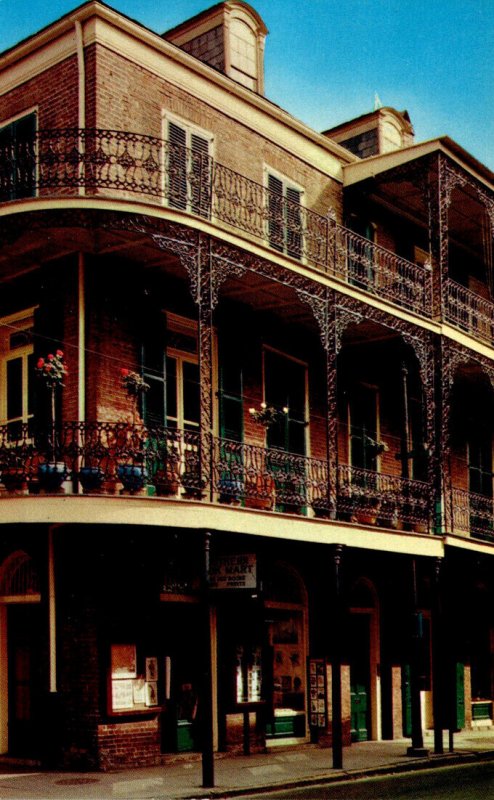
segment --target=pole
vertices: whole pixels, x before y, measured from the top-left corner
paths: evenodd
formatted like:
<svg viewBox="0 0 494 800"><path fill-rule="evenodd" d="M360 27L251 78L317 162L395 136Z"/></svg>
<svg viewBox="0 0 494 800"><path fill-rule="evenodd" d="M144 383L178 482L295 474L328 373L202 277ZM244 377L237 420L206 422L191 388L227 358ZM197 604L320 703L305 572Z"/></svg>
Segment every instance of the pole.
<svg viewBox="0 0 494 800"><path fill-rule="evenodd" d="M342 648L342 631L341 584L341 578L340 571L343 545L335 545L333 556L334 584L333 582L334 601L333 608L334 618L332 652L332 735L333 769L343 769L342 701L341 696L341 670Z"/></svg>
<svg viewBox="0 0 494 800"><path fill-rule="evenodd" d="M434 750L435 754L443 754L442 698L443 660L441 656L442 623L441 614L441 576L442 558L436 558L434 564L432 607L432 681L433 703L434 733Z"/></svg>
<svg viewBox="0 0 494 800"><path fill-rule="evenodd" d="M202 594L203 618L203 637L204 641L203 652L203 676L201 696L202 711L201 716L202 766L202 787L207 788L215 787L214 768L214 758L213 707L212 684L212 657L211 634L210 595L209 589L210 571L210 553L211 533L207 531L204 535L203 550L203 590Z"/></svg>
<svg viewBox="0 0 494 800"><path fill-rule="evenodd" d="M422 628L422 617L418 609L416 563L416 559L412 558L413 603L411 645L411 707L412 741L411 746L407 750L407 755L421 757L428 755L428 751L424 748L422 728L420 686L420 650L423 633Z"/></svg>

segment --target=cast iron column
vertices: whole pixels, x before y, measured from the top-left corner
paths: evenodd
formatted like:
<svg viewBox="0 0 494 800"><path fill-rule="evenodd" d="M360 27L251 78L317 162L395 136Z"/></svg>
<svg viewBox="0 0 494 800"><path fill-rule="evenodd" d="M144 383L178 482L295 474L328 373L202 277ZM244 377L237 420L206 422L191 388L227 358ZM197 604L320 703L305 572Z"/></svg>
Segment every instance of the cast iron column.
<svg viewBox="0 0 494 800"><path fill-rule="evenodd" d="M214 787L215 783L214 778L213 706L212 685L212 653L210 629L210 552L211 532L204 533L203 551L202 599L203 613L203 621L202 630L203 636L202 659L203 660L201 702L202 707L201 720L202 777L202 784L204 788Z"/></svg>
<svg viewBox="0 0 494 800"><path fill-rule="evenodd" d="M434 753L443 754L443 729L442 696L444 679L443 660L441 644L443 632L441 606L441 580L442 558L435 558L434 563L432 594L432 613L431 617L432 637L432 683L434 730Z"/></svg>
<svg viewBox="0 0 494 800"><path fill-rule="evenodd" d="M422 728L420 688L420 664L421 642L423 637L422 622L422 616L418 610L416 559L412 558L413 603L411 643L411 712L412 734L412 744L407 750L407 755L421 757L428 755L428 751L424 748Z"/></svg>
<svg viewBox="0 0 494 800"><path fill-rule="evenodd" d="M340 770L343 766L343 741L342 718L341 678L342 642L342 611L341 588L341 562L343 551L343 545L335 545L333 553L333 616L334 620L332 642L332 734L333 768Z"/></svg>

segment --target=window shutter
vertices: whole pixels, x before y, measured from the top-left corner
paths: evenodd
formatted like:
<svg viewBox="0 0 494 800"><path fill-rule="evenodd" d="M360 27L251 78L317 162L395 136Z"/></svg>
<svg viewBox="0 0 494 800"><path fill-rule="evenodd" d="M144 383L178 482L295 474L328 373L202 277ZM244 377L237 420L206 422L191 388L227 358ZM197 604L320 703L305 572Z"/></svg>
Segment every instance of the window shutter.
<svg viewBox="0 0 494 800"><path fill-rule="evenodd" d="M168 187L168 201L169 205L175 208L186 209L187 205L187 160L186 137L186 130L175 123L170 121L168 124L168 162L167 167Z"/></svg>
<svg viewBox="0 0 494 800"><path fill-rule="evenodd" d="M191 197L192 211L203 216L209 216L211 185L211 164L209 154L209 140L197 134L192 133L191 138L191 172L190 176L191 188Z"/></svg>
<svg viewBox="0 0 494 800"><path fill-rule="evenodd" d="M287 248L287 253L291 256L297 258L301 258L302 230L301 207L300 208L301 199L301 192L288 186L286 189L287 210L286 217L287 230L286 234Z"/></svg>
<svg viewBox="0 0 494 800"><path fill-rule="evenodd" d="M283 252L284 246L284 230L283 207L283 185L282 181L270 173L268 176L268 201L269 223L269 242L272 247Z"/></svg>

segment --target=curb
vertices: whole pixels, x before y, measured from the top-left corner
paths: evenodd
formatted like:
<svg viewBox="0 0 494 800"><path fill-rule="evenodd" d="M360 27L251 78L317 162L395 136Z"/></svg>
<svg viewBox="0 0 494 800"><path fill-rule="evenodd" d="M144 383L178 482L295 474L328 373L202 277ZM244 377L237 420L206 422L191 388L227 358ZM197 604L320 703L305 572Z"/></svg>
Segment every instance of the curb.
<svg viewBox="0 0 494 800"><path fill-rule="evenodd" d="M356 781L365 778L370 778L389 775L410 773L449 766L494 760L494 750L461 753L457 752L435 755L410 761L398 762L396 764L365 768L356 768L349 770L339 770L333 774L329 774L302 778L291 781L274 782L242 788L223 789L217 788L207 789L190 795L184 796L183 800L201 800L229 798L280 791L319 785L329 785Z"/></svg>

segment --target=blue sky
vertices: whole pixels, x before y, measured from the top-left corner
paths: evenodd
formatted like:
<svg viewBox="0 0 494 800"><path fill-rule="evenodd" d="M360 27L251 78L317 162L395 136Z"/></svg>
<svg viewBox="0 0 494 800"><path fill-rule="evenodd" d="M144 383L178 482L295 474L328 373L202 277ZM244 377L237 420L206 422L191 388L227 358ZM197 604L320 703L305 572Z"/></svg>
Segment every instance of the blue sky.
<svg viewBox="0 0 494 800"><path fill-rule="evenodd" d="M494 0L254 0L252 4L263 18L270 32L266 40L266 96L318 131L373 110L376 92L382 104L408 110L419 141L447 134L494 171ZM0 0L0 50L4 50L80 4L76 0ZM109 4L155 31L160 33L213 4L212 0L113 0Z"/></svg>

